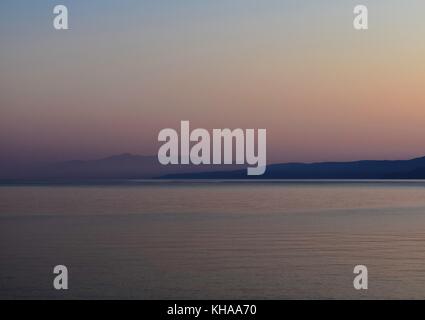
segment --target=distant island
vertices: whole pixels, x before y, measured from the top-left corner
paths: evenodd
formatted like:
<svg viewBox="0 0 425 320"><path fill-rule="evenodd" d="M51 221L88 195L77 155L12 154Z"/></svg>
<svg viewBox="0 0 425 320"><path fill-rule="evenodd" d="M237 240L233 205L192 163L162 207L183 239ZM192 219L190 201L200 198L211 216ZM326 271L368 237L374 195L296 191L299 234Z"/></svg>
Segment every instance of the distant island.
<svg viewBox="0 0 425 320"><path fill-rule="evenodd" d="M408 160L369 160L346 162L292 163L272 164L268 165L265 174L261 176L246 176L246 165L170 165L166 166L159 164L157 156L144 156L126 153L95 160L78 160L50 163L40 163L23 166L10 167L0 166L0 181L19 180L46 180L107 179L171 179L175 180L182 179L425 179L425 157Z"/></svg>
<svg viewBox="0 0 425 320"><path fill-rule="evenodd" d="M105 179L151 179L170 174L204 172L215 170L223 171L228 170L245 169L245 166L237 165L207 165L203 166L189 165L170 165L166 166L159 163L157 156L147 156L124 153L99 159L89 160L74 160L58 162L53 162L17 164L0 165L0 181L46 180L66 180Z"/></svg>
<svg viewBox="0 0 425 320"><path fill-rule="evenodd" d="M256 177L246 175L246 171L242 170L205 172L184 174L170 174L160 177L163 179L425 179L425 157L408 160L396 160L392 161L386 160L369 160L346 162L295 163L288 163L268 165L264 175Z"/></svg>

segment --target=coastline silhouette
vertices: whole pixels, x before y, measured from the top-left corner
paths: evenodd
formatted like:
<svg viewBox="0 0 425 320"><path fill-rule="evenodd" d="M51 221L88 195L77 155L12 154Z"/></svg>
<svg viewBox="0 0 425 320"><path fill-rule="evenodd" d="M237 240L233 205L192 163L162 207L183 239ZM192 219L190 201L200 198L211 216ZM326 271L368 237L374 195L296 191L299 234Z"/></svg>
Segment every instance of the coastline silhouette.
<svg viewBox="0 0 425 320"><path fill-rule="evenodd" d="M425 156L408 160L366 160L346 162L289 163L268 164L265 175L255 177L246 175L246 165L180 165L166 166L159 164L156 156L144 156L125 153L101 159L84 161L78 160L51 163L35 164L21 167L7 168L0 171L0 180L32 180L41 179L45 180L62 179L66 180L83 179L425 179Z"/></svg>

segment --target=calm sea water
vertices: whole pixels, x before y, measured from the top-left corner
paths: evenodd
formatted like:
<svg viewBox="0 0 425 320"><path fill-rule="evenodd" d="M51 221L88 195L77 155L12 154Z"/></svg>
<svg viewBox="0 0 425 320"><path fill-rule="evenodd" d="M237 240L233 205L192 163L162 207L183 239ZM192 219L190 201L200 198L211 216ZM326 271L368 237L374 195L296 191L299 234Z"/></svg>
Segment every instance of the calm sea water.
<svg viewBox="0 0 425 320"><path fill-rule="evenodd" d="M340 298L370 299L381 298L425 298L425 181L314 182L179 182L115 181L104 185L88 184L64 185L0 185L0 298L158 299L317 299ZM70 271L68 291L55 291L52 286L54 265L65 264ZM356 291L353 287L353 267L360 263L369 268L369 291Z"/></svg>

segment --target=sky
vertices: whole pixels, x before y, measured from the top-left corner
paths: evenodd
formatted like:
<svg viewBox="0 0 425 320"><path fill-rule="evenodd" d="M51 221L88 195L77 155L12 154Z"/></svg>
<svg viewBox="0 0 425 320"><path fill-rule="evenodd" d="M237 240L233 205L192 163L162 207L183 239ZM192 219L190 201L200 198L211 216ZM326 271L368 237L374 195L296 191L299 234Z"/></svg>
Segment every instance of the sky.
<svg viewBox="0 0 425 320"><path fill-rule="evenodd" d="M361 0L369 8L369 31L356 31L353 27L353 9L360 1L344 0L167 0L89 0L57 1L1 0L0 5L0 162L15 161L58 161L72 159L92 159L126 152L149 155L157 154L159 146L157 135L162 128L179 128L180 121L189 120L193 128L267 128L268 162L379 159L404 159L425 155L425 0ZM53 28L53 6L63 4L68 7L70 30L58 31Z"/></svg>

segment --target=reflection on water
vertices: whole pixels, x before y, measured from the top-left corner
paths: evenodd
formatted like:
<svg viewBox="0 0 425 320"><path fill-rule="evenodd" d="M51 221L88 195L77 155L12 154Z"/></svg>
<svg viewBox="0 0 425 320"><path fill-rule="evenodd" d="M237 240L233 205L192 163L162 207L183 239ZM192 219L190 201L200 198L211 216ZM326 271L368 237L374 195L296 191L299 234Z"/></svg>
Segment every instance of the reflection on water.
<svg viewBox="0 0 425 320"><path fill-rule="evenodd" d="M140 298L144 299L167 298L173 299L318 298L425 298L425 223L425 182L321 182L229 183L215 182L169 183L132 182L106 185L0 186L0 298ZM53 265L66 264L70 271L70 290L62 293L52 289ZM369 267L369 290L360 292L353 289L353 267L359 263Z"/></svg>

